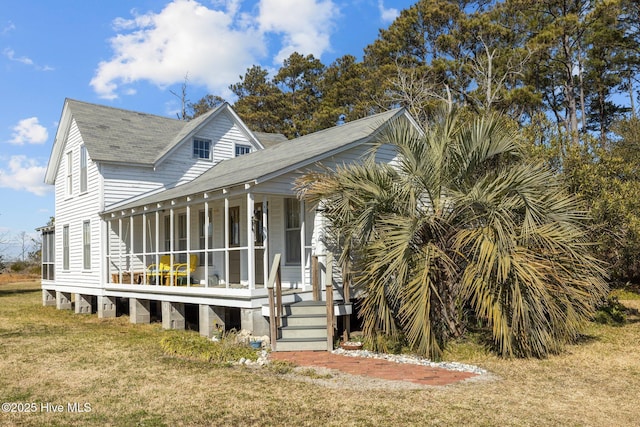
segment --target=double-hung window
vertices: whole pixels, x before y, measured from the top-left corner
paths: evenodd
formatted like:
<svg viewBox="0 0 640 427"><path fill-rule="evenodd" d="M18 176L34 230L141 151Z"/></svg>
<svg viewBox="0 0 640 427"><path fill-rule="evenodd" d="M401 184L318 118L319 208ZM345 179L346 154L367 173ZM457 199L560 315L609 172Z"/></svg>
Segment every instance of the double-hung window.
<svg viewBox="0 0 640 427"><path fill-rule="evenodd" d="M91 269L91 232L90 221L84 221L83 224L83 267L86 271Z"/></svg>
<svg viewBox="0 0 640 427"><path fill-rule="evenodd" d="M63 248L63 270L69 270L69 227L70 226L66 225L63 228L63 240L62 244Z"/></svg>
<svg viewBox="0 0 640 427"><path fill-rule="evenodd" d="M68 151L66 155L66 193L67 196L71 196L73 193L73 155L72 151Z"/></svg>
<svg viewBox="0 0 640 427"><path fill-rule="evenodd" d="M193 158L200 159L211 160L211 140L199 139L197 138L193 140Z"/></svg>
<svg viewBox="0 0 640 427"><path fill-rule="evenodd" d="M297 199L291 198L287 198L285 201L285 244L285 263L291 265L299 265L301 261L301 248L300 233L301 229L300 218L300 203Z"/></svg>
<svg viewBox="0 0 640 427"><path fill-rule="evenodd" d="M80 193L83 193L87 191L87 151L84 145L80 149Z"/></svg>

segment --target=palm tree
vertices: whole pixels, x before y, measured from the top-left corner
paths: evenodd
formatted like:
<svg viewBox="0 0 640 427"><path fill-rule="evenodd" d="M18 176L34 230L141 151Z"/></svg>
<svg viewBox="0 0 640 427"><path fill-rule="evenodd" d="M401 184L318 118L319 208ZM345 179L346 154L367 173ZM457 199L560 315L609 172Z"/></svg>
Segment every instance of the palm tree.
<svg viewBox="0 0 640 427"><path fill-rule="evenodd" d="M430 128L421 133L405 119L396 121L380 134L369 158L361 165L349 165L305 175L297 183L300 196L308 202L320 204L328 221L343 265L351 265L354 283L363 290L362 316L365 336L372 339L379 334L403 334L417 353L436 359L440 357L448 340L464 333L466 327L479 325L489 332L496 352L504 356L542 357L560 351L564 344L576 338L606 292L603 269L589 253L584 224L587 217L578 200L566 192L556 175L541 165L528 162L520 150L517 130L505 118L495 115L464 117L459 111L443 109L432 119ZM394 166L374 162L375 151L384 145L395 148L399 159Z"/></svg>

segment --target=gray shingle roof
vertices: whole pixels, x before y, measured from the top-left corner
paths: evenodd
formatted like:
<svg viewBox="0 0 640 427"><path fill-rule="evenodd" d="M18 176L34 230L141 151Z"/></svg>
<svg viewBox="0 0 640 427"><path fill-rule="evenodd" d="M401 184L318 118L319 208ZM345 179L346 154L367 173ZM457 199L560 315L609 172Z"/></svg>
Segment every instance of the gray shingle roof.
<svg viewBox="0 0 640 427"><path fill-rule="evenodd" d="M353 145L369 142L378 130L391 120L404 114L404 109L395 109L307 135L238 157L222 161L190 182L105 211L108 213L166 201L179 197L217 190L254 181L260 182L280 173L284 173L293 168L302 167L311 162L340 150L349 148Z"/></svg>
<svg viewBox="0 0 640 427"><path fill-rule="evenodd" d="M256 137L265 148L275 145L279 143L289 141L283 134L277 133L253 132Z"/></svg>
<svg viewBox="0 0 640 427"><path fill-rule="evenodd" d="M160 116L67 99L67 105L76 122L90 156L92 160L106 162L122 162L147 165L152 165L212 114L215 110L188 122Z"/></svg>

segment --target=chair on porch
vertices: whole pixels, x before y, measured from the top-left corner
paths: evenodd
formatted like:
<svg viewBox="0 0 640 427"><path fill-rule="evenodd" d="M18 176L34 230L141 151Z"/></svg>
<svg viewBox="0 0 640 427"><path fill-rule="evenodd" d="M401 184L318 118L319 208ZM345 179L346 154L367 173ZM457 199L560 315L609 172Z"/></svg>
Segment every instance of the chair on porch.
<svg viewBox="0 0 640 427"><path fill-rule="evenodd" d="M170 255L162 255L160 259L158 264L150 264L147 268L147 279L149 284L156 284L163 285L167 276L168 276L171 270L172 256ZM174 267L176 266L174 263Z"/></svg>
<svg viewBox="0 0 640 427"><path fill-rule="evenodd" d="M187 263L182 263L174 264L173 276L175 285L187 285L187 280L188 276L192 276L196 269L198 264L198 256L195 254L191 254Z"/></svg>

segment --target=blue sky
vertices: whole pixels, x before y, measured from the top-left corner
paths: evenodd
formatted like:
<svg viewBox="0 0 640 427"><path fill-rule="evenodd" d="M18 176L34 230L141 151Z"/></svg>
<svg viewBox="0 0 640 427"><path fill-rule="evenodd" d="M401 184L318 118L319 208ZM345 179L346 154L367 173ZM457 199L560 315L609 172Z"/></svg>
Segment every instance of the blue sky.
<svg viewBox="0 0 640 427"><path fill-rule="evenodd" d="M23 0L18 2L3 1L0 11L0 253L12 258L20 252L14 238L22 231L35 236L35 228L45 224L54 213L53 187L44 184L43 179L64 100L70 98L172 117L179 111L180 101L170 91L179 92L185 77L188 73L188 99L194 102L209 93L220 95L233 102L228 89L252 64L275 70L290 53L314 54L326 65L346 53L361 59L364 47L376 40L379 28L387 28L400 11L414 3L409 0L147 0L120 0L98 1L76 0Z"/></svg>

